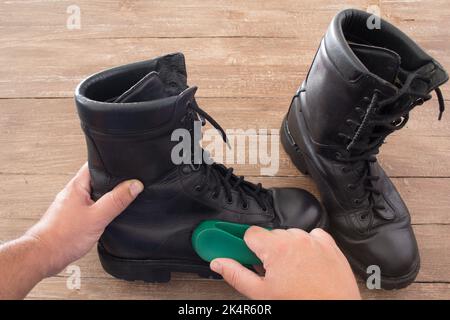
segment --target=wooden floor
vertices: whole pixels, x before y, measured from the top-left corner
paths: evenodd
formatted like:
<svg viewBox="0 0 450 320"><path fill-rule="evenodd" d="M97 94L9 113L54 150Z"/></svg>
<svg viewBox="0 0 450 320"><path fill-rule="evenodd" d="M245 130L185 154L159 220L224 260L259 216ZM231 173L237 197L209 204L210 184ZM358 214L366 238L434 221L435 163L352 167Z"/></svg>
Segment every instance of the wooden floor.
<svg viewBox="0 0 450 320"><path fill-rule="evenodd" d="M226 128L278 128L294 92L303 79L329 21L338 10L348 7L366 9L370 5L379 5L382 15L410 35L449 70L450 66L450 8L447 0L419 1L412 0L350 1L300 0L223 1L211 0L181 1L106 1L10 0L0 3L0 241L6 241L20 235L40 217L55 195L86 160L85 144L72 98L75 86L83 78L102 69L175 51L182 51L186 54L190 85L199 85L198 98L200 105ZM437 122L437 100L433 100L413 112L406 128L388 138L380 156L383 166L391 177L409 206L422 257L422 268L415 283L405 289L396 291L368 290L361 287L364 298L423 299L450 298L450 114L444 114L443 121ZM169 284L130 283L113 279L101 269L96 252L92 252L75 264L81 267L82 278L80 290L69 290L66 286L68 274L64 273L41 282L28 297L34 299L94 299L113 298L150 299L243 298L221 281L205 280L192 275L176 274ZM254 181L262 181L267 186L298 186L316 192L313 182L295 169L281 150L280 170L277 177L261 177L256 165L240 165L237 170ZM66 29L67 7L74 3L81 7L81 30ZM446 85L443 90L449 104L450 86Z"/></svg>

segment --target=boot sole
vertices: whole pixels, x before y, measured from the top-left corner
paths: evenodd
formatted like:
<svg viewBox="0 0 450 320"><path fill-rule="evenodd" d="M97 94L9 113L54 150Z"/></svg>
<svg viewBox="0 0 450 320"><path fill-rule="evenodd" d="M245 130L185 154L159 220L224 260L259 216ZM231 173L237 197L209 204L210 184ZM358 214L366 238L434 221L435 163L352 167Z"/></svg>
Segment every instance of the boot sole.
<svg viewBox="0 0 450 320"><path fill-rule="evenodd" d="M303 152L290 134L286 116L283 120L281 129L280 130L280 138L282 146L298 170L304 174L310 174L312 178L316 183L320 183L322 177L317 173L316 173L313 165L309 163L307 155ZM413 263L414 267L408 274L398 277L381 276L381 287L386 290L399 289L406 287L414 281L420 269L420 257ZM351 257L343 244L339 240L339 235L332 232L332 227L330 230L336 242L347 258L352 268L362 279L366 280L371 275L368 275L366 269L358 262Z"/></svg>
<svg viewBox="0 0 450 320"><path fill-rule="evenodd" d="M142 281L152 283L165 283L170 281L172 272L194 273L203 278L214 279L223 279L220 275L214 272L209 268L209 264L203 264L192 261L174 260L149 260L127 259L116 257L107 252L99 241L97 248L101 264L104 270L111 275L117 278L129 281Z"/></svg>

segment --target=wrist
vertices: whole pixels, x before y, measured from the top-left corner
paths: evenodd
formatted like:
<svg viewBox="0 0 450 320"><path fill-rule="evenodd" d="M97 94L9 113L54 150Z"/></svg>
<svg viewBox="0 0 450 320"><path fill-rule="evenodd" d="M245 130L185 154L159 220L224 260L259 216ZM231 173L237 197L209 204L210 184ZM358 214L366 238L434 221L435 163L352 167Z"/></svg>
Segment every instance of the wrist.
<svg viewBox="0 0 450 320"><path fill-rule="evenodd" d="M26 246L30 249L27 258L29 262L36 270L42 278L46 278L51 276L55 274L59 271L57 266L55 265L54 260L55 255L52 252L51 246L41 237L31 233L27 233L17 240L27 245Z"/></svg>

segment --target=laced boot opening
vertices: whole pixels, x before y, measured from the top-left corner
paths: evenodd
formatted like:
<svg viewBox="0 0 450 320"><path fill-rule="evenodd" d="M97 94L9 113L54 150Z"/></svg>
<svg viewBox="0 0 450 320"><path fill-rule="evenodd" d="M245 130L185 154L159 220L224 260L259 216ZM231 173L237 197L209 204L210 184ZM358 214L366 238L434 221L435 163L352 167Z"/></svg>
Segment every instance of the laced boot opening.
<svg viewBox="0 0 450 320"><path fill-rule="evenodd" d="M202 159L207 159L199 164L195 164L195 169L203 172L204 176L201 183L196 186L196 191L200 193L205 192L210 192L211 199L218 199L220 194L223 193L225 199L228 204L232 204L235 200L232 191L236 191L238 195L238 200L241 208L247 210L249 207L248 197L253 198L259 206L263 212L267 212L273 205L273 199L270 191L262 187L262 183L254 184L245 180L244 176L236 176L233 172L234 168L228 168L222 164L215 163L204 149L201 149ZM194 136L194 121L200 121L203 127L208 121L220 134L224 142L229 146L228 140L225 131L216 120L205 111L199 107L195 100L187 104L187 114L182 120L185 126L191 133L192 140L191 165L192 167L194 162L193 156L195 147L200 144L200 141L195 141Z"/></svg>
<svg viewBox="0 0 450 320"><path fill-rule="evenodd" d="M423 90L415 90L413 85L415 81L420 81L429 82L428 78L419 71L414 73L409 74L397 94L391 97L383 99L380 91L375 90L371 98L365 97L364 102L370 101L364 113L362 113L362 108L358 107L360 116L358 120L348 118L347 123L353 131L353 135L342 133L338 134L344 140L345 150L336 154L336 160L343 162L348 165L343 167L342 171L345 173L351 171L355 167L362 171L359 179L348 186L350 190L354 190L359 185L365 190L363 198L355 198L353 202L357 206L364 202L364 198L368 200L374 210L385 210L384 206L374 204L373 197L380 195L380 191L374 187L372 182L378 180L379 176L371 174L370 164L377 161L376 156L386 137L393 132L399 130L405 126L409 118L409 113L415 106L420 105L431 98L430 93L424 93ZM444 101L441 91L437 87L435 90L438 96L439 110L439 120L445 110Z"/></svg>

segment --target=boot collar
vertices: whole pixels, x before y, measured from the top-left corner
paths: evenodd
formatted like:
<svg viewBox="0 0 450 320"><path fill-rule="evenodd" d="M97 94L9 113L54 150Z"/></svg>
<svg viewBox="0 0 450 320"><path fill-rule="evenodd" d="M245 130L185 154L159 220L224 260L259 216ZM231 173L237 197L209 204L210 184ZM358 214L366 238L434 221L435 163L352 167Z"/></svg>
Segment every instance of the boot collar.
<svg viewBox="0 0 450 320"><path fill-rule="evenodd" d="M426 53L413 41L406 35L394 26L381 18L381 29L368 29L367 22L372 16L371 14L363 11L353 9L349 9L340 12L333 19L323 40L323 45L325 46L327 54L343 78L349 81L356 81L362 77L372 77L378 84L377 89L390 94L396 89L394 85L370 72L357 56L350 46L348 42L362 42L362 45L370 46L371 45L376 46L399 55L401 62L401 67L406 70L414 71L426 65L431 64L433 68L437 69L432 80L432 85L430 91L434 89L449 79L441 65Z"/></svg>
<svg viewBox="0 0 450 320"><path fill-rule="evenodd" d="M188 90L184 57L180 52L145 61L130 64L106 70L91 76L81 82L78 86L75 93L75 100L80 118L84 126L102 132L108 132L129 133L135 131L155 130L161 127L173 125L178 115L184 112L187 101L193 99L192 90ZM151 93L144 92L151 89Z"/></svg>

